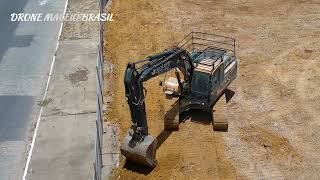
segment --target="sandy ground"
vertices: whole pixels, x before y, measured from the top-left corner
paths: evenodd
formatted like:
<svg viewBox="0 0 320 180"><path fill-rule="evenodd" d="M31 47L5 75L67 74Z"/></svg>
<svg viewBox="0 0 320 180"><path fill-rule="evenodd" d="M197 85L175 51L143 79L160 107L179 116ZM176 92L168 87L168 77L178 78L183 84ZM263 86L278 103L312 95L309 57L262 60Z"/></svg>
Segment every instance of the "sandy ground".
<svg viewBox="0 0 320 180"><path fill-rule="evenodd" d="M112 64L112 72L107 74L107 80L111 86L106 88L105 95L108 101L107 121L119 127L120 140L130 127L130 116L124 93L123 77L126 64L130 61L136 61L174 45L185 35L194 30L207 32L235 37L237 41L237 55L239 62L238 78L229 88L237 93L228 104L226 116L229 122L229 132L213 132L211 124L202 124L189 121L180 124L180 131L171 133L163 130L163 119L168 103L165 99L162 90L158 85L159 80L163 80L163 76L159 76L145 83L148 93L146 101L147 113L151 135L164 141L157 152L158 166L152 170L121 162L121 166L114 171L113 179L308 179L320 179L320 105L320 73L320 36L320 3L315 0L272 0L268 1L260 0L218 0L214 1L172 0L155 0L151 1L141 0L114 0L111 6L111 11L114 15L114 22L106 24L106 54L108 62Z"/></svg>

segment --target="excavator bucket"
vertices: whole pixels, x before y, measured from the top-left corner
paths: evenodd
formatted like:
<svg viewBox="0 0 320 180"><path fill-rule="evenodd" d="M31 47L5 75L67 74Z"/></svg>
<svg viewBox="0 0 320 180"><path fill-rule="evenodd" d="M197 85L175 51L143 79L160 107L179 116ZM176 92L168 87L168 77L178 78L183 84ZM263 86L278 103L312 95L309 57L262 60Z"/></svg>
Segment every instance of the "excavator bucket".
<svg viewBox="0 0 320 180"><path fill-rule="evenodd" d="M132 140L132 137L129 133L125 138L123 143L120 149L122 154L126 157L126 159L135 163L147 166L152 168L155 167L157 162L155 158L157 145L157 140L151 136L149 135L144 137L143 141L139 142Z"/></svg>

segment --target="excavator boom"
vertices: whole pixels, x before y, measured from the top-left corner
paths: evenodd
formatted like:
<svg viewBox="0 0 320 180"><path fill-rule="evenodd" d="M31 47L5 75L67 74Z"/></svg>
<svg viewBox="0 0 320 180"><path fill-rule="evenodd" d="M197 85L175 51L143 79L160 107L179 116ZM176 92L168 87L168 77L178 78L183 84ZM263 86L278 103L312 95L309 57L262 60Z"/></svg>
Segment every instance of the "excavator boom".
<svg viewBox="0 0 320 180"><path fill-rule="evenodd" d="M190 76L191 63L189 57L188 52L179 48L175 48L166 50L158 54L149 57L144 60L137 62L128 64L126 69L124 81L125 87L125 93L130 110L132 125L121 147L122 154L129 160L136 162L136 163L146 165L153 168L156 164L155 156L157 145L157 140L149 135L147 121L145 106L145 91L143 85L144 82L154 77L162 74L174 68L178 68L184 73L186 77ZM140 63L145 63L141 67L137 67Z"/></svg>

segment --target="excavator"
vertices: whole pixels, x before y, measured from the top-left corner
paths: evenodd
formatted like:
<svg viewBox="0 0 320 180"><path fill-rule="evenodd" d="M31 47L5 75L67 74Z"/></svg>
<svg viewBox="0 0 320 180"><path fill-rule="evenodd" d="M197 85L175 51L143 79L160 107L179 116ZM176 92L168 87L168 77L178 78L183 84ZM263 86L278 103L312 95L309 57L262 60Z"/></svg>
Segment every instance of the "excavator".
<svg viewBox="0 0 320 180"><path fill-rule="evenodd" d="M124 78L125 92L131 115L132 125L120 148L121 152L129 161L153 168L157 163L156 157L157 139L149 135L145 101L147 90L143 87L143 83L155 77L165 73L171 70L175 71L175 77L170 77L164 84L160 83L163 87L164 93L168 96L178 97L178 116L170 120L166 120L164 126L166 130L179 130L180 115L191 110L198 109L211 113L214 105L225 92L232 81L236 78L237 72L237 62L235 50L235 39L201 32L190 32L176 47L164 50L163 52L150 56L143 60L135 62L131 62L127 65ZM225 121L213 120L213 126L214 130L218 130L227 131L229 123Z"/></svg>

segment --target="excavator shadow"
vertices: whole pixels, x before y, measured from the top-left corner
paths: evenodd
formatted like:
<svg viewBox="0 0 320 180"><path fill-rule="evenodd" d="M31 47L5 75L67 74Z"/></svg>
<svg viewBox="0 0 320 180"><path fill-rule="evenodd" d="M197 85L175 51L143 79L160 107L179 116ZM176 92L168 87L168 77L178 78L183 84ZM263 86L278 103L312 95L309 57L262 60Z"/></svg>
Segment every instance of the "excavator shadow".
<svg viewBox="0 0 320 180"><path fill-rule="evenodd" d="M171 107L171 109L165 113L164 117L165 121L168 119L173 119L177 117L178 115L179 119L179 124L184 122L190 119L191 121L192 122L201 124L206 125L211 125L212 121L212 117L210 113L202 111L203 110L193 110L186 112L180 114L180 118L179 115L179 102L180 101L176 100ZM157 147L157 149L168 139L174 130L166 130L165 127L162 131L156 138L158 142Z"/></svg>
<svg viewBox="0 0 320 180"><path fill-rule="evenodd" d="M172 99L167 99L174 102L169 110L165 112L164 117L164 128L162 131L156 138L158 142L157 147L157 149L162 145L167 138L171 135L174 130L173 128L166 128L166 124L167 126L169 123L169 127L173 127L173 125L178 125L178 127L180 122L179 119L179 100L176 98ZM174 124L171 122L173 122L175 118L178 118L176 123L178 124ZM177 128L176 130L178 130Z"/></svg>
<svg viewBox="0 0 320 180"><path fill-rule="evenodd" d="M190 110L190 111L185 113L185 115L183 114L182 116L184 120L182 121L186 121L190 119L191 122L200 124L205 125L211 125L212 121L212 117L210 113L208 112L206 112L202 110ZM184 117L185 116L187 117Z"/></svg>
<svg viewBox="0 0 320 180"><path fill-rule="evenodd" d="M180 114L179 120L179 124L182 123L186 122L187 120L191 120L191 122L198 123L204 125L212 125L212 118L213 118L211 113L203 111L204 110L189 110L191 111L185 112ZM178 116L179 116L179 102L180 101L176 100L171 107L171 109L165 113L164 118L166 122L166 119L173 119ZM156 138L158 142L157 147L157 149L165 142L167 138L171 137L170 136L174 130L166 130L165 127L162 131Z"/></svg>
<svg viewBox="0 0 320 180"><path fill-rule="evenodd" d="M226 89L225 92L225 98L227 103L231 100L235 93L235 92L229 89Z"/></svg>
<svg viewBox="0 0 320 180"><path fill-rule="evenodd" d="M131 161L126 161L126 162L123 168L127 169L127 170L141 174L148 175L151 171L152 173L153 168L148 167L143 165L138 164Z"/></svg>

